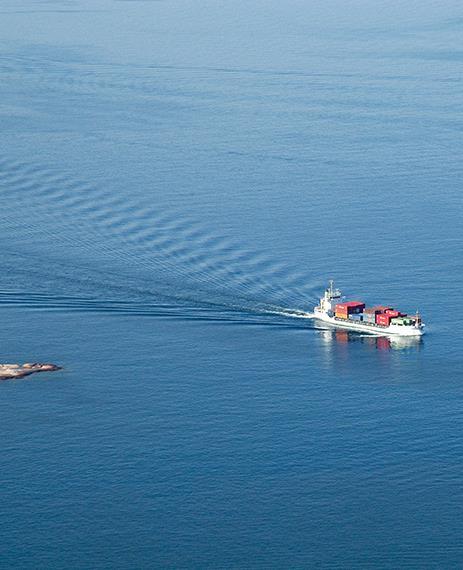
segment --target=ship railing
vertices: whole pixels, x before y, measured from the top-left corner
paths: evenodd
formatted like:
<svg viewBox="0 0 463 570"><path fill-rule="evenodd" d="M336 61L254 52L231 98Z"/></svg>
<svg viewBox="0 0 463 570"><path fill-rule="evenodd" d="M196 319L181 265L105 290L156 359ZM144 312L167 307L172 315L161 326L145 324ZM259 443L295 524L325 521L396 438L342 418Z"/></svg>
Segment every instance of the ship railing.
<svg viewBox="0 0 463 570"><path fill-rule="evenodd" d="M391 325L381 325L377 323L373 323L358 320L346 319L341 318L334 316L335 320L340 322L349 323L355 323L363 325L374 326L374 327L384 329L382 328L387 328ZM409 327L414 327L418 326L415 324L411 324L413 325L402 325L400 326ZM420 324L418 328L424 325Z"/></svg>

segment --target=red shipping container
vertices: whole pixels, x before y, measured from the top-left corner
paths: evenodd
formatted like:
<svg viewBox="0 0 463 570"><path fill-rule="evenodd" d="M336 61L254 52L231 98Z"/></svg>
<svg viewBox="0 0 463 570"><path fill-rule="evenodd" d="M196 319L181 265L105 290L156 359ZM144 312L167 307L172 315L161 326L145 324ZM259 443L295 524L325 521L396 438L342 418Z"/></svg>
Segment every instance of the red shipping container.
<svg viewBox="0 0 463 570"><path fill-rule="evenodd" d="M366 308L365 308L363 312L373 314L377 314L386 312L393 309L389 308L391 307L381 306L374 306L376 307Z"/></svg>
<svg viewBox="0 0 463 570"><path fill-rule="evenodd" d="M376 315L376 322L377 324L385 326L389 326L390 324L391 319L395 317L392 316L387 314L381 313Z"/></svg>
<svg viewBox="0 0 463 570"><path fill-rule="evenodd" d="M338 304L335 307L335 312L346 312L344 313L358 312L365 307L365 304L357 301L351 301L346 303Z"/></svg>
<svg viewBox="0 0 463 570"><path fill-rule="evenodd" d="M400 315L399 311L394 310L390 309L386 309L388 310L385 310L385 314L389 315L393 317L398 317Z"/></svg>

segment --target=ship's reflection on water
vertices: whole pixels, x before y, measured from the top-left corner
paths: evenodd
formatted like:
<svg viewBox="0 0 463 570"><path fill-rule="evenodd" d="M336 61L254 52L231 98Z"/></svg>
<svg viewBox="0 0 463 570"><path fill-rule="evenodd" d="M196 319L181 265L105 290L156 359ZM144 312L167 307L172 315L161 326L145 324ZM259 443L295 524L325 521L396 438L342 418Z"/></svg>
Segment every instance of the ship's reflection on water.
<svg viewBox="0 0 463 570"><path fill-rule="evenodd" d="M401 350L420 350L423 344L422 337L404 337L392 335L388 336L381 336L361 334L350 331L337 329L335 330L321 330L321 339L327 344L336 345L345 345L349 343L362 343L373 349L382 351Z"/></svg>

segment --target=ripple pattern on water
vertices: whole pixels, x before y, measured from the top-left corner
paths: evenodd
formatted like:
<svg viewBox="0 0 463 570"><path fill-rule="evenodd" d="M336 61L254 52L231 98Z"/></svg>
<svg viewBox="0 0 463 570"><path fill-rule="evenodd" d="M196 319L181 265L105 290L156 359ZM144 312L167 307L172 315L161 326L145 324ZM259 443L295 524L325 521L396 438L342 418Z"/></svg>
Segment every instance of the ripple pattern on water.
<svg viewBox="0 0 463 570"><path fill-rule="evenodd" d="M0 185L3 205L0 215L4 235L23 252L31 251L42 256L43 261L49 239L56 243L58 251L62 251L62 259L50 259L54 264L66 259L67 264L74 262L79 271L90 272L97 268L85 264L87 259L96 260L109 271L118 272L116 279L122 283L127 273L143 279L160 292L172 287L179 299L185 297L206 302L221 299L221 304L255 306L289 308L293 310L307 309L316 299L315 294L320 284L310 279L305 273L233 239L211 233L204 223L193 219L180 209L166 211L138 198L129 199L118 195L109 187L96 186L84 181L76 180L52 169L3 157L0 160Z"/></svg>

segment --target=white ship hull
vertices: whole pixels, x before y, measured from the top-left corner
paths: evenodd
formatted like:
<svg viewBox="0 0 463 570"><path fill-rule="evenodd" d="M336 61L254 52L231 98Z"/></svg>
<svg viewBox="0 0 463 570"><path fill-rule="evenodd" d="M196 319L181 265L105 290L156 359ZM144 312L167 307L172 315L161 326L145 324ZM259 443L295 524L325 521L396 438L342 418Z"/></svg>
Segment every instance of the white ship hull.
<svg viewBox="0 0 463 570"><path fill-rule="evenodd" d="M335 327L373 334L382 336L387 335L413 336L416 337L424 334L423 325L417 326L409 326L391 325L387 327L341 319L337 319L322 311L317 307L314 312L315 318L331 325Z"/></svg>

